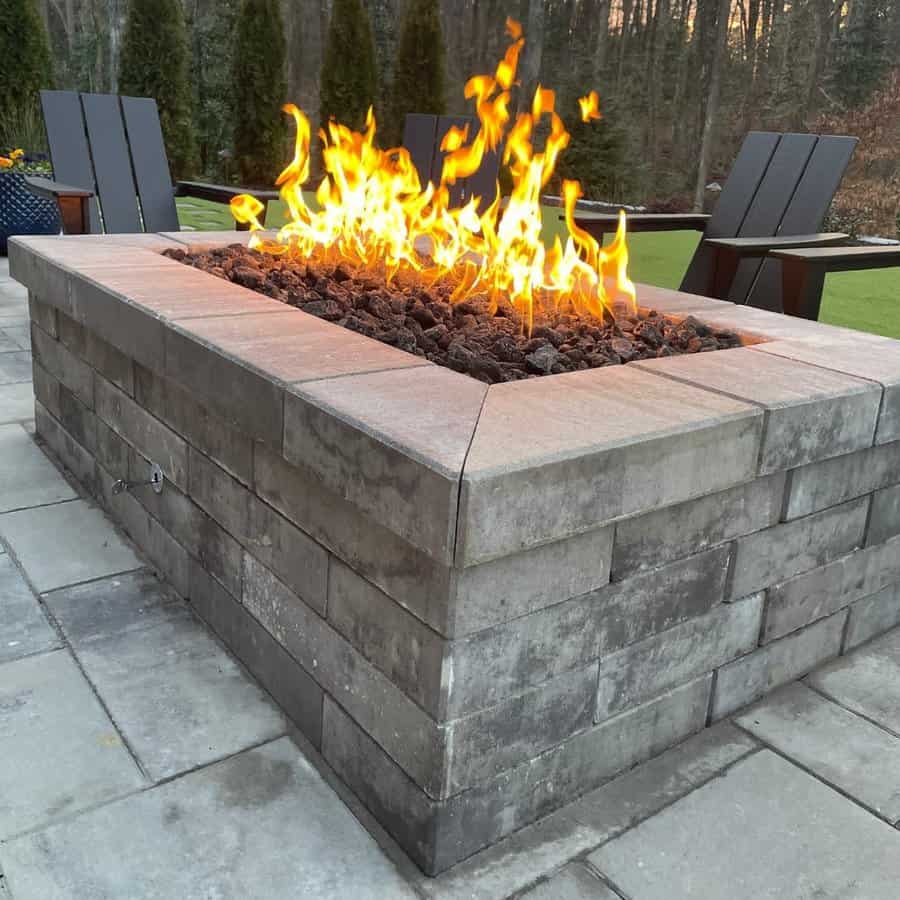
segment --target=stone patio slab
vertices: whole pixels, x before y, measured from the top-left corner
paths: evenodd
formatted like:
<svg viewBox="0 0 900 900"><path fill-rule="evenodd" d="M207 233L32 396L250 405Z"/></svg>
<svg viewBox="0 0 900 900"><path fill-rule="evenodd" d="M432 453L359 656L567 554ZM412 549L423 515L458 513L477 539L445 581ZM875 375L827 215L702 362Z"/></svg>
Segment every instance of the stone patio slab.
<svg viewBox="0 0 900 900"><path fill-rule="evenodd" d="M60 502L76 498L76 493L21 425L9 424L0 426L0 512Z"/></svg>
<svg viewBox="0 0 900 900"><path fill-rule="evenodd" d="M4 346L7 341L14 345L14 349L29 350L31 346L30 335L30 329L26 326L14 326L1 329L4 339Z"/></svg>
<svg viewBox="0 0 900 900"><path fill-rule="evenodd" d="M620 895L615 892L584 865L580 863L569 863L548 879L520 895L520 900L621 900Z"/></svg>
<svg viewBox="0 0 900 900"><path fill-rule="evenodd" d="M100 510L80 499L65 503L7 513L0 517L0 533L9 543L31 581L40 593L61 587L140 568L142 563Z"/></svg>
<svg viewBox="0 0 900 900"><path fill-rule="evenodd" d="M8 554L0 554L0 663L59 647L61 643L57 634L48 621L35 597Z"/></svg>
<svg viewBox="0 0 900 900"><path fill-rule="evenodd" d="M642 900L673 900L673 887L692 900L781 900L788 898L839 898L843 900L894 900L900 875L900 833L767 749L738 763L726 773L589 856L589 861L630 896Z"/></svg>
<svg viewBox="0 0 900 900"><path fill-rule="evenodd" d="M18 342L13 337L8 330L0 331L0 354L18 351L29 348L20 346Z"/></svg>
<svg viewBox="0 0 900 900"><path fill-rule="evenodd" d="M490 386L466 463L461 494L457 565L466 566L588 530L617 518L715 492L751 478L755 470L762 424L761 410L726 397L661 378L628 365Z"/></svg>
<svg viewBox="0 0 900 900"><path fill-rule="evenodd" d="M17 350L12 352L0 352L0 384L10 384L31 381L32 358L30 352Z"/></svg>
<svg viewBox="0 0 900 900"><path fill-rule="evenodd" d="M79 819L9 843L0 850L0 858L14 896L78 900L100 896L147 900L164 897L182 900L244 900L284 900L291 897L320 900L348 897L357 900L413 900L415 896L358 822L286 737L149 791L82 815Z"/></svg>
<svg viewBox="0 0 900 900"><path fill-rule="evenodd" d="M25 382L0 386L0 423L18 422L33 419L34 415L34 392L31 382Z"/></svg>
<svg viewBox="0 0 900 900"><path fill-rule="evenodd" d="M730 397L760 406L768 412L760 459L760 474L767 474L871 446L879 414L882 390L874 383L769 354L760 355L752 348L739 348L713 353L704 353L637 362L636 367L688 383L719 391Z"/></svg>
<svg viewBox="0 0 900 900"><path fill-rule="evenodd" d="M781 689L734 720L762 741L891 822L900 821L900 739L830 701L800 682Z"/></svg>
<svg viewBox="0 0 900 900"><path fill-rule="evenodd" d="M286 726L281 714L227 652L214 640L183 603L157 605L150 614L136 610L136 617L146 625L118 631L109 628L105 637L85 642L73 641L73 650L146 772L155 782L209 763L284 734Z"/></svg>
<svg viewBox="0 0 900 900"><path fill-rule="evenodd" d="M811 684L842 705L872 720L900 737L900 627L815 672L808 678Z"/></svg>
<svg viewBox="0 0 900 900"><path fill-rule="evenodd" d="M43 826L70 814L141 788L145 781L113 726L67 651L62 650L5 663L0 668L0 798L0 839ZM5 845L0 844L0 865L5 867Z"/></svg>
<svg viewBox="0 0 900 900"><path fill-rule="evenodd" d="M164 620L167 606L183 603L174 590L150 571L141 570L49 592L42 598L70 642L81 647L113 635L123 635L131 631L159 624Z"/></svg>

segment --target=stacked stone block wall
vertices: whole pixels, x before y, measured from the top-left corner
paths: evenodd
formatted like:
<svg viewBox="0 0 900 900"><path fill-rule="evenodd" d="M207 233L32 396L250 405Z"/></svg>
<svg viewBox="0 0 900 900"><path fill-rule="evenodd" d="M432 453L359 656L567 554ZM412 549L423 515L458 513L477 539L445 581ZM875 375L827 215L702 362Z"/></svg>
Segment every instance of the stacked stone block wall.
<svg viewBox="0 0 900 900"><path fill-rule="evenodd" d="M354 477L349 469L324 480L307 463L326 443L346 441L345 429L298 399L285 407L283 433L261 411L245 431L166 372L148 351L129 356L65 312L65 298L31 295L37 433L266 687L327 761L426 871L437 872L861 642L900 622L900 441L859 448L860 410L843 416L837 456L778 469L809 455L774 441L763 456L765 475L556 540L513 549L498 529L490 558L460 567L425 513L453 516L455 499L437 475L422 486L430 508L420 509L401 493L366 497L359 485L342 491L339 480ZM166 483L161 495L144 488L113 495L115 479L145 480L152 462L161 465ZM183 345L178 365L191 366L191 348ZM220 384L226 405L231 382Z"/></svg>

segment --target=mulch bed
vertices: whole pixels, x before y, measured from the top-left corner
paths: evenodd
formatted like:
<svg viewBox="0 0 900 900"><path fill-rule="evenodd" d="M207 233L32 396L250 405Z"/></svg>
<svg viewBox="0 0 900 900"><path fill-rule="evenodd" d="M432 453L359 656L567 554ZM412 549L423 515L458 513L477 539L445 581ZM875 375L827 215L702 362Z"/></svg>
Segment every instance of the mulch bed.
<svg viewBox="0 0 900 900"><path fill-rule="evenodd" d="M369 270L355 270L344 262L337 265L268 255L237 244L195 253L179 249L165 250L165 255L298 308L313 315L491 384L625 363L632 361L741 346L736 333L714 329L691 317L678 321L648 309L635 316L619 317L614 321L556 311L537 317L531 335L525 335L519 314L510 304L501 304L493 314L486 299L475 296L455 305L448 301L454 285L448 280L427 287L412 275L399 275L388 286L383 275Z"/></svg>

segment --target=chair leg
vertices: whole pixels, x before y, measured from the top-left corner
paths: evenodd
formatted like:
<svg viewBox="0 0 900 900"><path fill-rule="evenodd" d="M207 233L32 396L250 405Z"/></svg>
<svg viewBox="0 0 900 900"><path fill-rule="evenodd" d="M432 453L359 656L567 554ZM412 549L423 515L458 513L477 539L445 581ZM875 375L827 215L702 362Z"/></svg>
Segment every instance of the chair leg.
<svg viewBox="0 0 900 900"><path fill-rule="evenodd" d="M822 294L826 272L826 266L799 259L781 259L782 279L783 307L786 314L815 321L819 318Z"/></svg>
<svg viewBox="0 0 900 900"><path fill-rule="evenodd" d="M89 232L89 215L88 198L78 197L58 197L57 199L63 231L65 235L85 234Z"/></svg>
<svg viewBox="0 0 900 900"><path fill-rule="evenodd" d="M713 298L723 300L729 300L728 295L740 264L741 256L737 253L722 247L717 247L714 253L714 258L709 283L708 295Z"/></svg>

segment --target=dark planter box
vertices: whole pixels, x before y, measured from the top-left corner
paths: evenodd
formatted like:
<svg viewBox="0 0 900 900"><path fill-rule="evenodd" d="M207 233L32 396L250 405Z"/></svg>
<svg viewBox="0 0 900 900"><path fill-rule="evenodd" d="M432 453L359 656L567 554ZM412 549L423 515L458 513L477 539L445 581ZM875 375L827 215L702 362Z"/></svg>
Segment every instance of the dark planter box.
<svg viewBox="0 0 900 900"><path fill-rule="evenodd" d="M27 187L24 173L8 171L0 173L0 255L6 255L8 238L17 235L49 235L58 234L60 230L60 221L55 203L32 193Z"/></svg>

